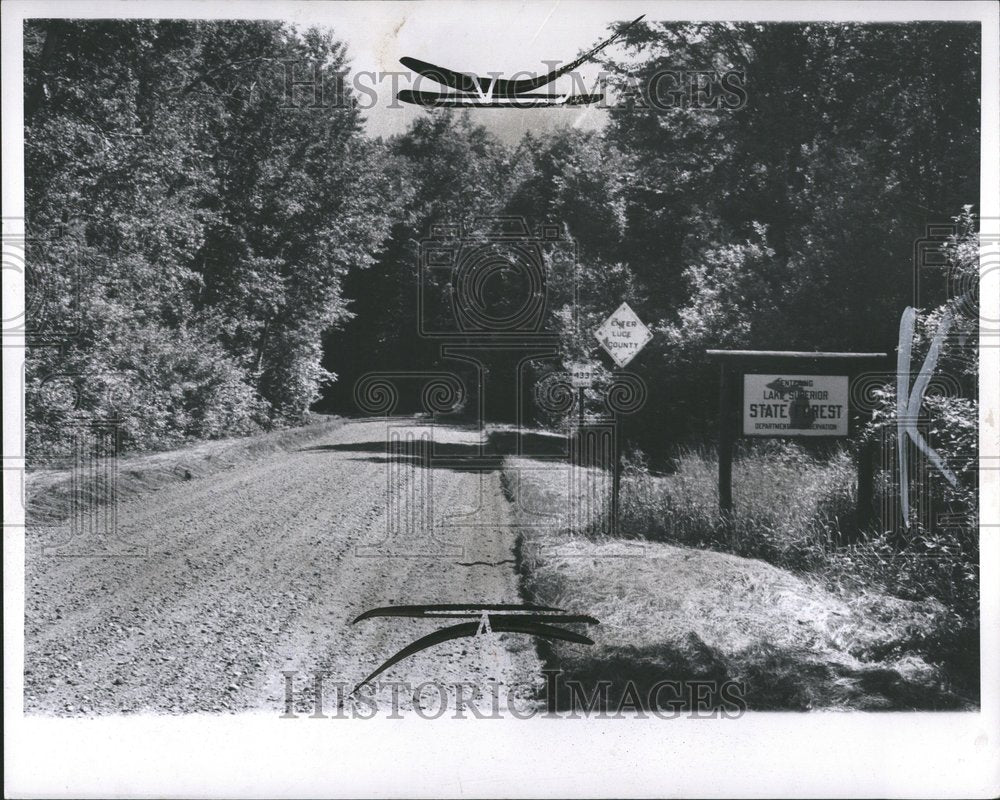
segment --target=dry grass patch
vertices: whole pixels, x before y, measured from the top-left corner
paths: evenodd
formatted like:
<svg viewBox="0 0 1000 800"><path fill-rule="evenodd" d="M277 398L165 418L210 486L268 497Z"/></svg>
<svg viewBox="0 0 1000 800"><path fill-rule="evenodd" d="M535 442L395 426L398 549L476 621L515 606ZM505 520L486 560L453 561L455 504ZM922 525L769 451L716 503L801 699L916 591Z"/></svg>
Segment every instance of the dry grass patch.
<svg viewBox="0 0 1000 800"><path fill-rule="evenodd" d="M587 628L595 646L558 643L543 646L542 655L549 667L563 670L563 676L593 688L601 680L612 681L610 703L631 679L643 695L659 680L741 682L749 707L757 709L925 709L973 707L953 690L944 671L928 661L922 644L933 639L948 621L947 609L936 600L904 600L874 591L832 592L817 578L800 575L764 561L716 551L640 539L629 542L597 536L592 529L568 529L557 522L574 516L566 510L582 500L558 470L540 469L528 459L510 459L504 480L522 522L537 522L539 510L548 510L557 523L527 528L522 540L520 564L525 600L596 616L602 624ZM632 526L624 533L638 535Z"/></svg>
<svg viewBox="0 0 1000 800"><path fill-rule="evenodd" d="M715 454L703 449L684 449L676 455L670 475L652 475L641 460L634 460L626 467L622 485L622 519L624 528L639 531L647 538L721 549L797 569L811 569L822 563L826 554L846 537L856 535L856 491L855 468L849 453L840 449L827 458L814 458L795 445L770 441L751 445L735 459L733 467L733 516L723 521L718 510L717 461Z"/></svg>

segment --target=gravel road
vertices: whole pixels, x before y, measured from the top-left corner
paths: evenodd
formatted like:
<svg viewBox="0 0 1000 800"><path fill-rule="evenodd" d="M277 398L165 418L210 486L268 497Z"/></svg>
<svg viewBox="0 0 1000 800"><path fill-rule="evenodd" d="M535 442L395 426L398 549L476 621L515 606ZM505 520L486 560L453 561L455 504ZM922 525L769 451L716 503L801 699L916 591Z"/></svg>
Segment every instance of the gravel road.
<svg viewBox="0 0 1000 800"><path fill-rule="evenodd" d="M358 614L376 606L429 603L518 603L513 530L497 472L464 469L459 465L394 468L394 462L412 463L413 457L386 458L387 423L355 420L292 452L275 453L220 474L175 484L117 506L117 528L123 539L148 544L147 558L64 557L43 555L42 547L52 543L51 529L29 529L26 558L25 703L27 713L56 714L284 712L288 685L300 713L312 711L312 674L322 672L325 686L342 682L351 687L408 643L443 626L440 621L388 618L350 623ZM389 669L379 679L420 685L424 681L524 688L540 681L541 665L529 637L502 634L499 638L460 639L425 650ZM478 431L436 426L435 449L453 456L474 455L482 439ZM439 704L440 698L430 691L416 701L418 710ZM433 516L439 541L427 540L426 516ZM404 437L428 431L411 425L393 430ZM401 709L413 708L410 692L398 694Z"/></svg>

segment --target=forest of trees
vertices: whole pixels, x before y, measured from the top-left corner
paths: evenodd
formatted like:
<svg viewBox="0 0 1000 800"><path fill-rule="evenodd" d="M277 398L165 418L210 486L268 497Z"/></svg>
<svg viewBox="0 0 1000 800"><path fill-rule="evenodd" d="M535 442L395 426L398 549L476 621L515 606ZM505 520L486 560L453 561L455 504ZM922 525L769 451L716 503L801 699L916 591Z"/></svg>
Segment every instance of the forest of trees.
<svg viewBox="0 0 1000 800"><path fill-rule="evenodd" d="M979 25L946 23L887 25L641 23L627 32L628 65L611 59L602 65L622 97L600 133L564 128L507 146L478 124L475 112L427 111L403 134L385 140L365 136L362 112L348 103L336 108L284 108L284 62L321 63L325 79L349 99L344 46L333 32L301 31L273 22L107 21L39 20L25 25L25 147L28 247L46 309L74 309L79 329L60 346L32 346L27 356L28 451L44 453L73 413L120 417L125 448L146 449L297 423L314 407L349 412L353 380L369 370L454 368L440 360L436 344L416 337L419 242L437 222L464 223L496 215L521 215L533 229L555 223L577 251L585 330L626 299L657 335L634 363L655 398L630 423L676 438L710 431L718 378L703 357L705 347L894 351L902 309L913 302L914 243L933 225L963 216L952 254L973 238L979 187ZM739 70L745 74L746 106L736 110L650 109L641 100L643 80L663 68ZM597 354L593 338L567 326L568 289L554 269L549 282L549 326L561 332L566 359ZM84 376L80 396L52 389L57 375ZM947 300L943 281L920 299L929 309ZM968 369L967 394L974 415L975 372Z"/></svg>

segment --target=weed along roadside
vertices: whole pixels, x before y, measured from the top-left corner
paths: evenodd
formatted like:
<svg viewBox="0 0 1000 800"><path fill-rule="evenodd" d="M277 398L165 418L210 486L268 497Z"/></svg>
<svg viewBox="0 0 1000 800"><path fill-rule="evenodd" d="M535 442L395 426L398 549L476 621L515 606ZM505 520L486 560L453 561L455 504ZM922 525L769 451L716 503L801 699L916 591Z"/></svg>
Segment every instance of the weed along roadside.
<svg viewBox="0 0 1000 800"><path fill-rule="evenodd" d="M860 548L837 550L837 526L854 523L853 463L845 448L817 458L792 442L759 442L735 448L733 512L726 518L719 514L715 455L703 449L677 449L670 474L656 476L641 462L627 463L622 477L620 537L611 539L593 528L523 526L519 565L523 600L595 615L602 623L590 632L596 646L582 649L556 642L538 648L547 667L592 689L604 680L611 708L621 702L622 674L638 682L643 698L658 681L705 682L717 687L736 681L749 710L853 709L882 710L972 708L976 702L975 688L962 675L962 663L944 664L935 650L950 634L955 615L936 598L902 599L871 580L870 557ZM505 461L505 485L520 487L516 513L524 524L546 509L577 503L601 503L600 498L566 497L565 482L525 457ZM562 704L578 702L566 689L559 695Z"/></svg>
<svg viewBox="0 0 1000 800"><path fill-rule="evenodd" d="M969 514L968 484L951 472L914 424L950 324L948 315L924 336L931 341L917 379L908 378L914 312L909 308L901 315L898 366L894 374L886 353L706 350L707 359L720 366L717 446L643 443L619 457L625 444L617 439L612 457L571 464L569 482L528 457L507 459L505 485L517 488L515 504L524 528L520 565L524 600L589 612L602 620L593 648L574 648L559 641L539 648L547 665L590 687L600 685L614 694L615 676L640 676L647 689L666 679L720 687L735 680L750 709L969 709L979 704L978 544L973 527L937 525L927 515L931 504ZM922 481L916 503L923 517L913 517L907 482L910 439L927 469L937 467L943 479L933 495ZM961 413L941 419L949 399L928 403L946 443L960 442L957 453L974 452L961 438ZM582 412L576 429L566 424L568 440L584 436L587 426ZM547 509L570 509L560 520L538 524ZM886 385L895 378L900 389L894 395ZM564 691L559 702L576 702Z"/></svg>

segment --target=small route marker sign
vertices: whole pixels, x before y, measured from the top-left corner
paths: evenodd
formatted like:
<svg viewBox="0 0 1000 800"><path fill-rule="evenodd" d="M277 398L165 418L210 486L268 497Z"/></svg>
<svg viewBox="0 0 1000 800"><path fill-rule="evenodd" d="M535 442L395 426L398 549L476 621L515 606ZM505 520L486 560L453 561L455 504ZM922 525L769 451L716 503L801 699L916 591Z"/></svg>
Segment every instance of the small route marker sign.
<svg viewBox="0 0 1000 800"><path fill-rule="evenodd" d="M573 388L591 388L597 380L597 375L598 369L594 364L581 362L574 362L569 364L567 368Z"/></svg>
<svg viewBox="0 0 1000 800"><path fill-rule="evenodd" d="M595 332L595 336L619 368L626 366L652 338L652 333L637 316L627 303L622 303Z"/></svg>

